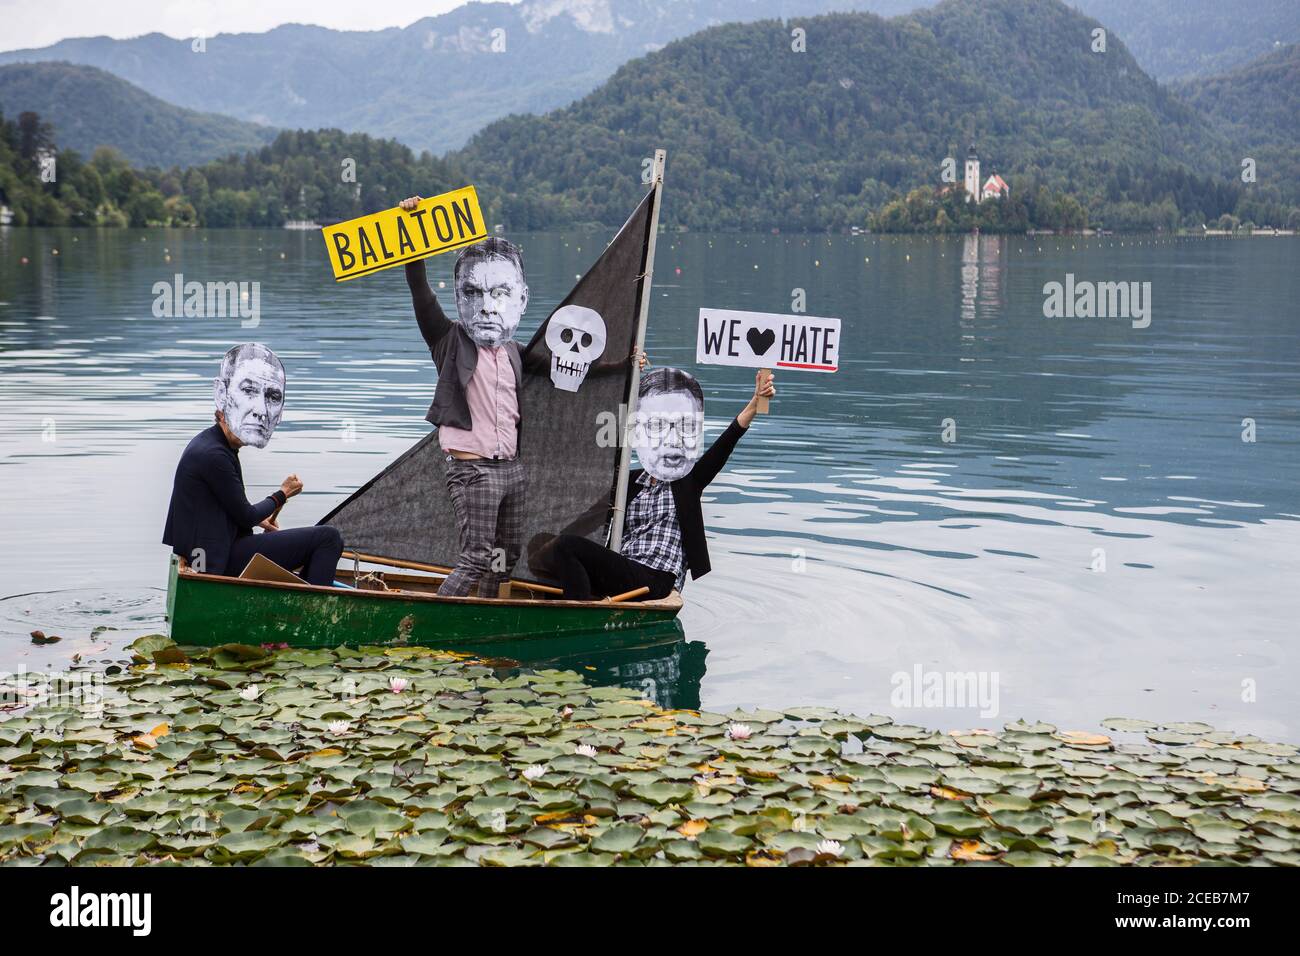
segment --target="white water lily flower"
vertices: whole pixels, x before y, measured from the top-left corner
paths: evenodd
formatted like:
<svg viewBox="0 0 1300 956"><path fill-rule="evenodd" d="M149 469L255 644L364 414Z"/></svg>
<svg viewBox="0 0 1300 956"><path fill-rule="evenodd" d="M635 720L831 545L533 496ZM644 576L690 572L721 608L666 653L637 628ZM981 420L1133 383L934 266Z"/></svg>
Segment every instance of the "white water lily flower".
<svg viewBox="0 0 1300 956"><path fill-rule="evenodd" d="M350 722L343 720L337 720L332 722L328 725L328 729L331 734L335 736L341 736L347 733L350 728Z"/></svg>
<svg viewBox="0 0 1300 956"><path fill-rule="evenodd" d="M750 738L752 734L752 729L749 725L741 723L731 723L727 730L727 735L730 739L737 740L742 740Z"/></svg>
<svg viewBox="0 0 1300 956"><path fill-rule="evenodd" d="M833 840L825 839L817 844L816 850L819 855L828 855L836 857L842 856L843 848L842 844Z"/></svg>
<svg viewBox="0 0 1300 956"><path fill-rule="evenodd" d="M564 719L570 717L573 713L573 707L567 705L561 710L561 715Z"/></svg>
<svg viewBox="0 0 1300 956"><path fill-rule="evenodd" d="M410 686L410 682L407 678L395 677L390 680L389 688L394 694L400 694Z"/></svg>
<svg viewBox="0 0 1300 956"><path fill-rule="evenodd" d="M593 758L597 756L597 752L596 748L588 744L580 744L575 749L575 754Z"/></svg>
<svg viewBox="0 0 1300 956"><path fill-rule="evenodd" d="M240 697L246 701L253 701L257 699L261 693L258 685L252 684L240 690Z"/></svg>
<svg viewBox="0 0 1300 956"><path fill-rule="evenodd" d="M545 768L541 765L534 764L525 769L522 773L523 777L531 781L538 779L543 776L545 772Z"/></svg>

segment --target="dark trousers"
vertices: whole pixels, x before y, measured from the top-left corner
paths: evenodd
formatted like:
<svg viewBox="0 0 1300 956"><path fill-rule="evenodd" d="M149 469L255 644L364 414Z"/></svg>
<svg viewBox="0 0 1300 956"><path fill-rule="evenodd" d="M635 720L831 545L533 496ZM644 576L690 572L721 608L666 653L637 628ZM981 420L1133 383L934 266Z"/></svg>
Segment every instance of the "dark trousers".
<svg viewBox="0 0 1300 956"><path fill-rule="evenodd" d="M309 584L332 586L343 547L342 535L335 528L328 526L313 526L247 535L239 538L232 544L225 574L238 577L255 554L261 554L285 569L294 571L300 567L304 569L300 574Z"/></svg>
<svg viewBox="0 0 1300 956"><path fill-rule="evenodd" d="M493 459L461 460L448 455L446 470L447 487L458 523L460 550L455 567L439 588L438 594L446 596L467 596L477 584L480 597L497 598L500 585L508 579L520 556L526 501L526 476L522 461Z"/></svg>
<svg viewBox="0 0 1300 956"><path fill-rule="evenodd" d="M674 589L675 579L671 573L650 568L583 537L567 534L558 537L552 546L549 568L561 583L565 599L590 600L595 596L611 596L647 586L651 589L644 599L656 599L665 597Z"/></svg>

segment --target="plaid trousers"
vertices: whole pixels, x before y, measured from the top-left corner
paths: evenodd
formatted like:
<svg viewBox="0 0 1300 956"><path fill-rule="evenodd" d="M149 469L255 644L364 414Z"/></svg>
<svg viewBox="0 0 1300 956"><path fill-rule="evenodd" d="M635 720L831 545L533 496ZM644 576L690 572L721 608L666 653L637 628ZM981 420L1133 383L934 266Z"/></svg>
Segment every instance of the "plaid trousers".
<svg viewBox="0 0 1300 956"><path fill-rule="evenodd" d="M439 588L439 594L450 596L467 596L477 583L481 597L497 597L500 585L507 581L520 556L526 498L526 476L522 461L493 459L461 460L448 455L446 469L447 486L459 526L460 553L455 567Z"/></svg>

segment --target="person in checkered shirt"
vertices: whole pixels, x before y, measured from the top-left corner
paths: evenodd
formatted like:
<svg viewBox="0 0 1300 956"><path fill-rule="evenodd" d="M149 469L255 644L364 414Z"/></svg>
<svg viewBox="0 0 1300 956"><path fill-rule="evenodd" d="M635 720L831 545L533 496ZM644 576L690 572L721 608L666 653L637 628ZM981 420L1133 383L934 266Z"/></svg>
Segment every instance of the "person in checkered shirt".
<svg viewBox="0 0 1300 956"><path fill-rule="evenodd" d="M703 427L703 391L691 373L675 368L661 368L648 371L641 379L635 445L642 468L629 474L626 513L621 549L618 553L580 535L564 534L555 539L549 560L550 570L561 583L565 599L584 600L624 593L644 586L650 589L644 599L660 599L684 587L688 570L695 580L711 570L702 516L701 497L752 423L760 398L770 398L776 393L772 372L758 370L753 395L746 406L706 452L699 454Z"/></svg>

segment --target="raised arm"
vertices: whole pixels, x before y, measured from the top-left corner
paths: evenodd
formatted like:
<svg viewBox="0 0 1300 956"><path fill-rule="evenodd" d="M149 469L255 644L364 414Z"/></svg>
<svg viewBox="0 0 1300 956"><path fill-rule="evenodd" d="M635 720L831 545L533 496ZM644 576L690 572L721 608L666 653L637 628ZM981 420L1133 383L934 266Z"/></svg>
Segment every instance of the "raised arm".
<svg viewBox="0 0 1300 956"><path fill-rule="evenodd" d="M760 398L770 398L775 396L774 375L770 370L761 369L756 373L755 382L755 392L745 407L738 416L737 420L743 428L749 428L757 411Z"/></svg>
<svg viewBox="0 0 1300 956"><path fill-rule="evenodd" d="M763 397L770 398L776 394L772 372L760 369L756 374L754 394L738 416L717 440L703 453L690 473L691 481L700 488L707 486L718 474L729 458L737 443L751 424L756 413L759 399Z"/></svg>
<svg viewBox="0 0 1300 956"><path fill-rule="evenodd" d="M405 264L405 272L419 329L431 353L437 344L453 327L452 321L447 317L428 282L424 259ZM415 208L421 200L418 195L402 201L399 207L408 211Z"/></svg>
<svg viewBox="0 0 1300 956"><path fill-rule="evenodd" d="M443 310L427 280L424 260L419 260L405 265L406 278L411 292L413 305L418 326L428 348L432 352L437 344L452 328L453 324Z"/></svg>

